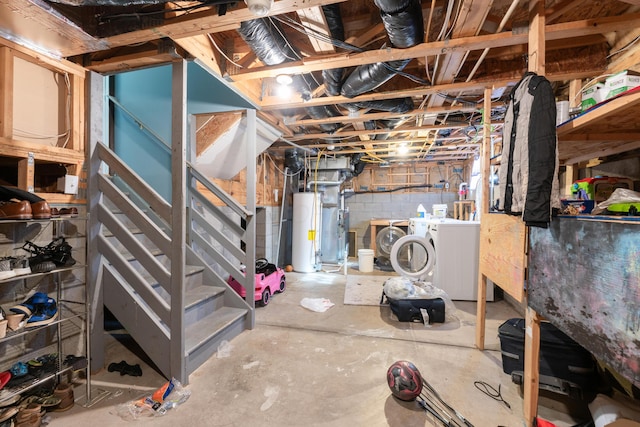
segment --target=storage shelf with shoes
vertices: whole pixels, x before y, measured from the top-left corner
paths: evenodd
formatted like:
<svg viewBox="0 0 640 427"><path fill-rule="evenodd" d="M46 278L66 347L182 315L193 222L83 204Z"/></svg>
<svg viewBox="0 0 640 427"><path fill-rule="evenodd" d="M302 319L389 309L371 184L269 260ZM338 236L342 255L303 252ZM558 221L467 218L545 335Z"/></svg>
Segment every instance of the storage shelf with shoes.
<svg viewBox="0 0 640 427"><path fill-rule="evenodd" d="M78 269L83 269L87 266L83 264L77 264L70 267L57 268L47 272L39 273L32 273L24 275L18 275L5 279L0 279L0 284L8 282L14 282L19 280L23 280L27 279L40 277L54 273L61 273L70 271Z"/></svg>
<svg viewBox="0 0 640 427"><path fill-rule="evenodd" d="M45 354L55 354L55 364L52 369L46 370L31 378L27 376L17 385L15 380L0 388L0 404L16 395L23 394L23 398L44 386L50 387L71 382L78 376L86 379L87 389L91 388L87 333L89 326L89 304L86 282L86 221L75 208L49 209L53 217L49 219L2 219L0 214L0 351L4 355L0 360L0 371L8 371L20 362L28 365L29 374L38 369L36 361ZM64 358L65 354L79 354L71 361Z"/></svg>

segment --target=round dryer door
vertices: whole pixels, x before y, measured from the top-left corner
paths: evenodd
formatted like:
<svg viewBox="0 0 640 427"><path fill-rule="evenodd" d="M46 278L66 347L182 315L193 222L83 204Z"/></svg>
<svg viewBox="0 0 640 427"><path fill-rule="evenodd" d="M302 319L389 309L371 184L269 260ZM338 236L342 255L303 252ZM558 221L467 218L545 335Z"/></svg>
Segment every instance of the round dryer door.
<svg viewBox="0 0 640 427"><path fill-rule="evenodd" d="M393 268L398 274L412 278L419 279L425 279L435 265L435 251L433 246L429 239L418 235L407 235L396 241L391 249L390 260Z"/></svg>

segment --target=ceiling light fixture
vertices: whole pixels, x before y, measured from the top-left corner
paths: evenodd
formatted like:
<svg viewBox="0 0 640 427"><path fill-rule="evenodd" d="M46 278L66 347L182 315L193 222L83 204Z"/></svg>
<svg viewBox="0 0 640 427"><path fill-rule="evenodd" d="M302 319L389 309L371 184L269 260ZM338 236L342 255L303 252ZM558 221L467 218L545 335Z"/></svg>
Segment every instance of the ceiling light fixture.
<svg viewBox="0 0 640 427"><path fill-rule="evenodd" d="M261 17L267 15L269 12L272 4L272 0L245 0L249 10L255 15Z"/></svg>
<svg viewBox="0 0 640 427"><path fill-rule="evenodd" d="M403 145L398 146L396 151L398 155L406 155L409 151L409 147L403 144Z"/></svg>
<svg viewBox="0 0 640 427"><path fill-rule="evenodd" d="M287 86L292 84L293 82L293 77L287 74L280 74L276 76L276 81L278 84Z"/></svg>

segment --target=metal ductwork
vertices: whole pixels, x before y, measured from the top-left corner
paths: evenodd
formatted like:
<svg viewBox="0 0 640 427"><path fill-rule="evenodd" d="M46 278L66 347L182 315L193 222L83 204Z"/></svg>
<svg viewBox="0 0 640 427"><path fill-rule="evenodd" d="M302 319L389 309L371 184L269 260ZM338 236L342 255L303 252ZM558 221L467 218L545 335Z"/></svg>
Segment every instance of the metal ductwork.
<svg viewBox="0 0 640 427"><path fill-rule="evenodd" d="M420 0L375 0L375 4L380 8L382 20L389 37L392 46L398 48L408 48L424 41L424 25ZM341 89L341 94L346 97L351 98L375 89L390 79L407 65L411 60L403 60L384 63L367 64L358 67L348 76Z"/></svg>

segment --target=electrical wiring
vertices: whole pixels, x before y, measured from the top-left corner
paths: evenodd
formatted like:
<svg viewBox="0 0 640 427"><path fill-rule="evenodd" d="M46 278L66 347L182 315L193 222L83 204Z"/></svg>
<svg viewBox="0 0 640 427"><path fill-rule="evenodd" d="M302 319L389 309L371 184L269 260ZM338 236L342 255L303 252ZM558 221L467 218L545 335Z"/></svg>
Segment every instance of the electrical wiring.
<svg viewBox="0 0 640 427"><path fill-rule="evenodd" d="M67 145L71 135L71 124L70 120L71 110L71 85L69 75L66 71L63 74L67 94L65 100L65 123L66 131L59 134L43 134L22 129L16 128L13 129L16 135L34 139L55 139L57 140L64 137L66 138L61 146L64 149ZM57 141L51 143L52 146L58 146Z"/></svg>
<svg viewBox="0 0 640 427"><path fill-rule="evenodd" d="M208 33L207 35L210 41L216 50L228 61L232 64L240 68L244 68L242 65L235 62L224 53L219 47L211 35L211 34Z"/></svg>
<svg viewBox="0 0 640 427"><path fill-rule="evenodd" d="M636 43L640 40L640 35L638 35L630 42L625 46L622 48L610 53L610 54L605 57L608 58L609 58L630 48Z"/></svg>
<svg viewBox="0 0 640 427"><path fill-rule="evenodd" d="M289 174L279 168L269 153L265 152L265 155L273 165L276 170L286 177L293 177L299 175L302 171L304 169L300 169L298 172Z"/></svg>
<svg viewBox="0 0 640 427"><path fill-rule="evenodd" d="M331 44L335 47L340 48L358 53L366 52L360 47L339 40L326 35L295 21L289 17L282 18L278 16L274 16L269 18L280 22L301 33L314 38L320 41ZM394 68L386 62L382 62L383 66L387 69L401 76L411 80L416 83L429 86L432 84L430 80L426 80L400 70ZM383 46L381 50L386 49Z"/></svg>

